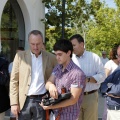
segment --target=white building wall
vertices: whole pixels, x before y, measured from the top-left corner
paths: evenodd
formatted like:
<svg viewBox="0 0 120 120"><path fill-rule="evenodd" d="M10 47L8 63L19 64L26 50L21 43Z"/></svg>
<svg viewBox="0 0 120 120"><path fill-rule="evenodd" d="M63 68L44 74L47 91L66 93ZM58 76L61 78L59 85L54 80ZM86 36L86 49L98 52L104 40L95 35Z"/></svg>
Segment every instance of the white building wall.
<svg viewBox="0 0 120 120"><path fill-rule="evenodd" d="M5 5L7 1L8 0L0 0L0 18L2 17L1 16ZM0 24L1 23L1 19L0 19Z"/></svg>
<svg viewBox="0 0 120 120"><path fill-rule="evenodd" d="M31 30L40 30L43 34L44 37L45 28L44 25L45 24L41 22L41 19L45 18L45 8L43 2L42 4L42 0L17 0L19 5L20 5L21 10L23 14L25 25L25 49L28 49L29 45L28 44L28 35ZM7 1L8 0L0 0L0 23L1 25L1 20L2 12Z"/></svg>

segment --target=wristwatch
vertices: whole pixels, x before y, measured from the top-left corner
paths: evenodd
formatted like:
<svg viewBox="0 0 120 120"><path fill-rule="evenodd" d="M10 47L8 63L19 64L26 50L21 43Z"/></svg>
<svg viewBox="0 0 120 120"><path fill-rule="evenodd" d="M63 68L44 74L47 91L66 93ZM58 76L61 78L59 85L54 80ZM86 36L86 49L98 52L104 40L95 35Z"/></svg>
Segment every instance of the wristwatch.
<svg viewBox="0 0 120 120"><path fill-rule="evenodd" d="M88 79L88 82L90 82L90 77L86 78Z"/></svg>

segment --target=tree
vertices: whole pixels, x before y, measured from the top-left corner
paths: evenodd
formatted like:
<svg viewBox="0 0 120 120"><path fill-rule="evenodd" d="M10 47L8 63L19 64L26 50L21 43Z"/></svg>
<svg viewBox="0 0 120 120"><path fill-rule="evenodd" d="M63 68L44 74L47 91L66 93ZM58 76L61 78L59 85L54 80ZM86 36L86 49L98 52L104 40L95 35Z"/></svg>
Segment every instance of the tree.
<svg viewBox="0 0 120 120"><path fill-rule="evenodd" d="M109 51L114 45L119 44L120 39L119 35L120 29L119 30L120 24L120 15L118 11L112 8L110 8L103 3L103 4L99 10L97 12L96 16L87 22L88 29L87 34L87 39L86 43L87 49L91 50L98 53L99 55L102 50L103 50L107 51L109 54Z"/></svg>
<svg viewBox="0 0 120 120"><path fill-rule="evenodd" d="M119 19L120 13L120 4L119 0L115 0L117 7L117 9L109 8L106 4L104 0L103 4L100 0L91 0L91 2L89 3L85 0L66 0L65 15L65 38L70 38L70 36L74 34L79 33L84 37L86 44L86 49L87 49L94 52L98 54L100 54L102 50L106 50L108 53L113 46L115 44L119 43L119 37L120 17ZM62 13L63 12L62 5L62 1L60 0L43 0L48 11L46 14L46 17L44 21L46 25L46 38L49 50L51 51L52 49L52 47L56 40L60 40L58 39L61 37L61 33Z"/></svg>
<svg viewBox="0 0 120 120"><path fill-rule="evenodd" d="M67 38L67 39L73 34L77 33L81 33L85 34L85 20L86 22L89 18L91 13L93 13L92 10L92 8L89 3L86 2L86 0L66 0L65 13L65 38ZM48 10L45 16L45 17L46 18L41 20L44 21L46 26L46 39L47 43L53 37L47 36L50 35L55 35L55 37L55 38L51 40L58 40L62 35L61 36L62 26L62 11L63 13L64 9L62 9L62 0L43 0L43 3L45 3L45 6L47 9ZM50 29L53 28L55 29ZM58 34L56 35L54 34ZM48 47L49 49L49 46Z"/></svg>

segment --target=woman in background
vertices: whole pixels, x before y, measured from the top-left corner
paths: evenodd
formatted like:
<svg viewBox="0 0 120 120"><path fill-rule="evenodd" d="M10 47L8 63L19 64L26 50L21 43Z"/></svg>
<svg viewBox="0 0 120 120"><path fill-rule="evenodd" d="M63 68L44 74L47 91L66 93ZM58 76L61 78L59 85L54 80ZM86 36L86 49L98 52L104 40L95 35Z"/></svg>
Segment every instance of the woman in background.
<svg viewBox="0 0 120 120"><path fill-rule="evenodd" d="M110 55L110 60L104 65L106 77L107 77L112 73L113 73L116 68L117 68L119 63L117 57L116 58L117 52L117 47L114 47L110 52L109 57Z"/></svg>

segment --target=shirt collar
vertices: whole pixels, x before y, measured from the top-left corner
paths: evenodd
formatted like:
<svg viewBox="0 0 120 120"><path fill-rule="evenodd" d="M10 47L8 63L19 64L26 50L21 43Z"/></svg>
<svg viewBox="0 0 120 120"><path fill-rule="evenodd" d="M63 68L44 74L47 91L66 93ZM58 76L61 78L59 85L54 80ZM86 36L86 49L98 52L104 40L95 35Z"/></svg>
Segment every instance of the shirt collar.
<svg viewBox="0 0 120 120"><path fill-rule="evenodd" d="M69 63L66 67L65 70L70 71L73 65L73 61L71 59ZM59 65L58 68L60 70L60 72L63 66L61 65Z"/></svg>
<svg viewBox="0 0 120 120"><path fill-rule="evenodd" d="M77 58L83 58L86 54L86 50L84 50L83 54L79 57L76 55Z"/></svg>
<svg viewBox="0 0 120 120"><path fill-rule="evenodd" d="M36 58L35 54L31 52L31 56ZM38 58L42 56L42 52L41 52L38 57Z"/></svg>

